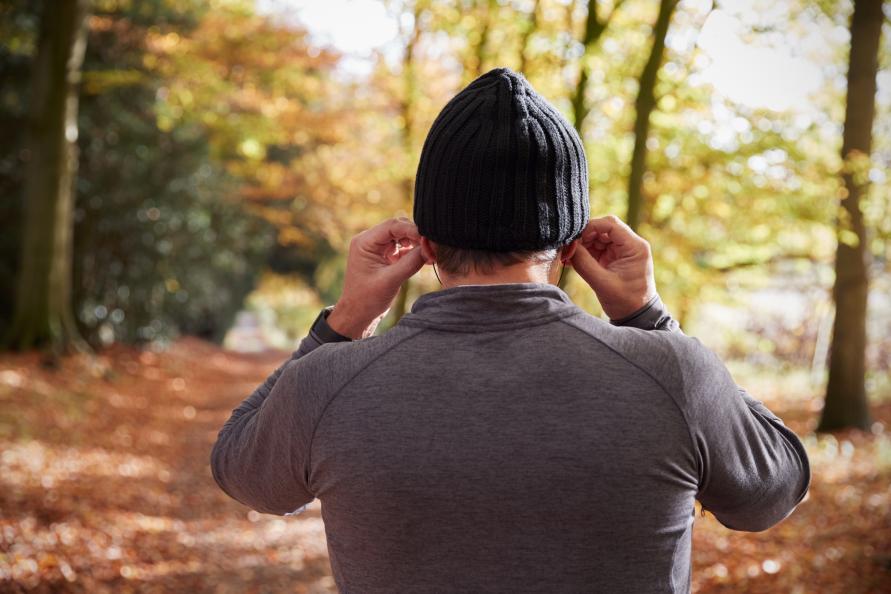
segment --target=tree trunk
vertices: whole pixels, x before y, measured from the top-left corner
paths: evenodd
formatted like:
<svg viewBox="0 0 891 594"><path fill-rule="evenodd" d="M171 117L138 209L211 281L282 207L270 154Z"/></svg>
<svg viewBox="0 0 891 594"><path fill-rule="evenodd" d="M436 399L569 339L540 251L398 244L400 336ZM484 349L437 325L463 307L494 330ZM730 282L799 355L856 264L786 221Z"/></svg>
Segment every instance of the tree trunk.
<svg viewBox="0 0 891 594"><path fill-rule="evenodd" d="M414 155L414 145L413 140L415 108L418 89L415 68L415 60L414 55L421 33L419 22L423 12L423 7L420 2L416 2L413 11L413 20L412 29L408 33L403 59L402 69L404 92L404 98L401 104L401 113L403 121L402 136L403 149L408 160ZM392 327L407 311L407 296L410 285L411 279L407 279L402 285L388 316L389 320L385 320L382 330ZM411 206L413 199L413 179L412 175L406 175L402 182L403 193L407 211L411 213Z"/></svg>
<svg viewBox="0 0 891 594"><path fill-rule="evenodd" d="M33 67L30 102L32 107L28 123L27 145L29 153L25 176L25 200L21 263L18 285L16 309L6 342L13 348L23 349L48 345L57 354L74 347L81 350L87 348L76 328L71 301L72 244L74 186L77 170L77 137L78 87L86 42L86 18L89 0L59 0L54 2L45 2L41 16L39 40Z"/></svg>
<svg viewBox="0 0 891 594"><path fill-rule="evenodd" d="M573 125L584 144L583 128L584 122L589 112L586 96L588 81L590 74L590 57L606 29L611 18L624 0L617 0L614 4L612 11L606 18L599 17L597 0L589 0L584 32L581 40L584 49L579 66L579 77L571 98L571 102L573 114ZM565 290L569 284L572 274L564 274L559 283L560 288Z"/></svg>
<svg viewBox="0 0 891 594"><path fill-rule="evenodd" d="M597 0L589 0L585 28L581 41L584 47L583 54L580 60L579 77L571 99L574 127L581 137L583 124L589 110L586 99L587 84L590 74L589 56L606 29L609 19L599 19Z"/></svg>
<svg viewBox="0 0 891 594"><path fill-rule="evenodd" d="M867 164L870 156L877 84L878 50L883 19L882 0L856 0L851 23L851 43L842 152L843 164L842 176L846 192L839 211L836 276L833 292L836 308L830 354L829 375L825 403L818 430L827 431L849 427L868 428L870 421L865 385L866 317L869 282L867 234L859 202L868 190Z"/></svg>
<svg viewBox="0 0 891 594"><path fill-rule="evenodd" d="M627 223L631 228L636 230L640 224L643 205L642 184L646 166L646 145L650 123L650 116L656 104L655 89L659 70L663 61L666 36L669 28L671 17L679 0L661 0L658 16L653 31L653 44L647 61L639 79L639 87L635 105L636 109L636 117L634 127L634 143L629 177Z"/></svg>

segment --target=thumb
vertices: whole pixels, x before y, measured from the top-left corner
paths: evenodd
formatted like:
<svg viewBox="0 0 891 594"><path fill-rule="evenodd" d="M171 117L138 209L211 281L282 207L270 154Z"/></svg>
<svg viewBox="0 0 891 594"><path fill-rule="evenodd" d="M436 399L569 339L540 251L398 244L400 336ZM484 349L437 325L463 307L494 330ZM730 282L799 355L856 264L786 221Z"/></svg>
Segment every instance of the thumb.
<svg viewBox="0 0 891 594"><path fill-rule="evenodd" d="M386 268L389 275L398 279L400 283L408 279L420 270L425 263L420 244L418 244L410 250L402 255L397 261Z"/></svg>
<svg viewBox="0 0 891 594"><path fill-rule="evenodd" d="M572 266L576 271L589 285L593 286L602 282L609 273L584 246L580 245L571 258Z"/></svg>

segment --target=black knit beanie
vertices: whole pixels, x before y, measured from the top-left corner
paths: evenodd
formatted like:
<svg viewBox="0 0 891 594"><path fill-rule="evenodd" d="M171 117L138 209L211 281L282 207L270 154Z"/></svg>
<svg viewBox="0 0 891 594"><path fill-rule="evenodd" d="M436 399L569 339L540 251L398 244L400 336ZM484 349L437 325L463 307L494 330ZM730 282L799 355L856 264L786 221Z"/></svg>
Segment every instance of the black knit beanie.
<svg viewBox="0 0 891 594"><path fill-rule="evenodd" d="M588 175L585 153L579 136L559 112L534 90L523 76L506 68L496 68L476 79L448 102L434 122L424 144L416 176L413 217L421 234L433 241L454 247L494 251L542 250L566 244L580 235L589 218Z"/></svg>

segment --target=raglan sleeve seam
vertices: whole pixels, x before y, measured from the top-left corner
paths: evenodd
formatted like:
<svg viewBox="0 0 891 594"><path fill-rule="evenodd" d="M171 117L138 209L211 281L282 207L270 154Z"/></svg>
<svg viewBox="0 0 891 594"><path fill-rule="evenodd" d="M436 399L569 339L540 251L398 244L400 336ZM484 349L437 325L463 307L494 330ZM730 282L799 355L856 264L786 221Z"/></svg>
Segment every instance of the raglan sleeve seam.
<svg viewBox="0 0 891 594"><path fill-rule="evenodd" d="M315 489L311 487L313 450L318 429L327 412L331 405L351 383L369 367L386 354L405 342L423 333L427 329L419 327L409 334L397 340L377 354L348 377L334 390L330 396L320 396L319 400L324 402L317 416L313 422L308 444L304 471L306 479L307 489L315 496ZM355 344L361 341L354 342L342 344ZM378 340L383 337L373 337L373 339Z"/></svg>
<svg viewBox="0 0 891 594"><path fill-rule="evenodd" d="M672 397L681 411L685 419L690 437L693 455L696 463L698 481L697 488L698 493L707 489L711 476L705 467L705 462L701 455L696 438L695 421L691 420L691 416L686 408L687 403L687 399L682 397L688 393L687 388L688 386L687 379L681 358L679 357L674 345L669 341L667 345L667 350L671 353L674 369L678 378L678 384L679 396L673 394ZM697 340L690 336L689 340Z"/></svg>
<svg viewBox="0 0 891 594"><path fill-rule="evenodd" d="M677 409L683 420L685 429L690 442L691 451L696 468L697 475L701 481L702 475L702 462L699 455L689 417L686 410L681 405L675 395L665 386L663 382L652 373L631 359L621 352L605 342L595 335L588 332L581 327L569 321L572 318L565 318L560 320L578 331L595 340L624 360L641 371L654 382L671 401ZM674 359L675 364L679 367L679 363L673 349L670 349ZM586 313L580 309L582 314ZM639 329L632 329L645 332Z"/></svg>

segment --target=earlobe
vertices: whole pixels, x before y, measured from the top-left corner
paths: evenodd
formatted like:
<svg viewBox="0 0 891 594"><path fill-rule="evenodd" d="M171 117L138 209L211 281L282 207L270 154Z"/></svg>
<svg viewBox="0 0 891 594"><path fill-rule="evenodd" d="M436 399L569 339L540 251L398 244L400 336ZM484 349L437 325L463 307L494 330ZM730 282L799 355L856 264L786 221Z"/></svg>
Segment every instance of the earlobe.
<svg viewBox="0 0 891 594"><path fill-rule="evenodd" d="M425 237L421 236L420 241L421 251L425 264L434 264L436 260L435 253L432 243Z"/></svg>
<svg viewBox="0 0 891 594"><path fill-rule="evenodd" d="M565 265L569 263L574 255L577 246L578 238L561 248L560 258L563 264Z"/></svg>

